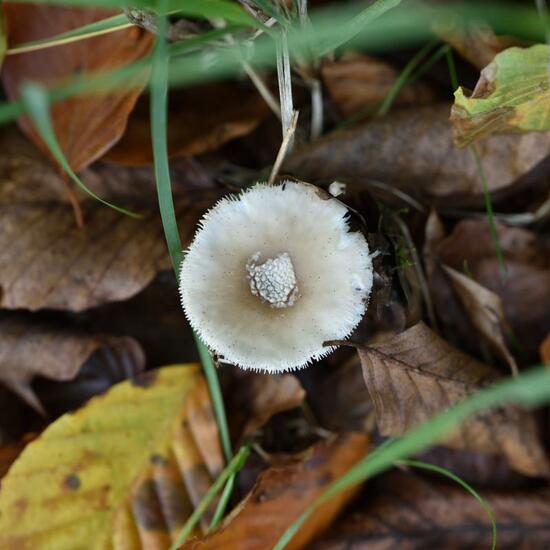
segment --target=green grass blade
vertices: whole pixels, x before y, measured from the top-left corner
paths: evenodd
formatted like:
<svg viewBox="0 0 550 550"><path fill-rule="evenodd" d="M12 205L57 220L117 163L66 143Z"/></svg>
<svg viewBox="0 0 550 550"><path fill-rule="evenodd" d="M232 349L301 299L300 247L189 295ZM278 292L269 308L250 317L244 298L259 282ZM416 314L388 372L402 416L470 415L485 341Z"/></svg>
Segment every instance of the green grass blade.
<svg viewBox="0 0 550 550"><path fill-rule="evenodd" d="M352 37L345 36L351 20L357 15L357 4L344 5L337 8L317 10L309 15L312 23L305 28L290 28L288 38L290 51L294 55L320 55L327 43L332 44L352 39L350 45L367 49L389 49L397 47L416 45L423 42L431 36L431 25L439 19L461 16L465 25L473 21L484 22L503 34L514 34L529 40L537 40L544 36L544 27L535 9L502 3L494 4L465 7L461 12L447 6L439 6L430 10L402 7L387 11L365 30ZM170 85L185 85L236 75L241 69L241 62L243 58L257 68L269 68L276 65L275 45L271 39L260 39L254 41L254 47L245 49L241 43L218 50L215 56L211 51L194 53L184 57L172 59L170 70ZM99 93L129 86L129 78L150 65L150 58L120 69L98 75L79 77L52 91L48 96L51 101L61 100L82 93ZM15 101L0 105L0 124L13 120L26 111L22 102Z"/></svg>
<svg viewBox="0 0 550 550"><path fill-rule="evenodd" d="M212 485L183 527L178 536L170 548L170 550L177 550L185 541L189 536L207 509L210 504L229 478L241 470L250 454L250 450L248 446L243 446L233 458Z"/></svg>
<svg viewBox="0 0 550 550"><path fill-rule="evenodd" d="M35 41L24 43L11 48L7 51L7 55L14 55L52 47L90 38L119 30L133 26L128 20L125 15L120 14L97 21L51 37Z"/></svg>
<svg viewBox="0 0 550 550"><path fill-rule="evenodd" d="M208 533L214 530L219 524L224 515L233 491L236 478L236 472L229 477L229 478L221 494L219 502L212 520L208 529Z"/></svg>
<svg viewBox="0 0 550 550"><path fill-rule="evenodd" d="M488 185L488 182L481 158L478 150L475 145L471 144L470 148L474 156L478 172L478 175L482 184L486 215L488 221L491 238L499 266L500 277L503 282L505 282L507 277L507 270L504 256L498 235L491 196Z"/></svg>
<svg viewBox="0 0 550 550"><path fill-rule="evenodd" d="M330 486L284 533L273 550L282 550L290 541L310 515L324 502L339 492L353 485L361 482L388 469L395 463L419 452L442 438L456 428L465 420L472 415L491 408L509 403L518 403L528 407L534 407L550 401L550 370L544 367L532 369L515 378L501 381L471 396L444 412L437 415L418 427L410 431L401 438L392 440L383 450L366 457Z"/></svg>
<svg viewBox="0 0 550 550"><path fill-rule="evenodd" d="M436 39L427 43L422 49L417 52L401 72L388 93L386 95L378 111L378 115L384 115L388 113L393 103L403 88L409 81L412 74L415 69L437 44Z"/></svg>
<svg viewBox="0 0 550 550"><path fill-rule="evenodd" d="M39 85L32 83L27 83L22 88L22 99L41 137L58 163L74 182L85 192L96 200L109 207L121 213L134 218L141 218L141 215L135 213L115 205L101 198L86 186L75 173L69 164L57 140L50 116L47 95L46 91Z"/></svg>
<svg viewBox="0 0 550 550"><path fill-rule="evenodd" d="M166 19L162 16L159 20L159 27L161 31L157 39L153 56L153 65L150 84L151 125L155 175L159 205L166 241L176 277L179 281L179 271L183 256L182 246L179 234L172 195L167 146L167 106L169 57L169 50L162 31L166 24ZM195 339L209 387L214 409L217 418L223 450L228 461L232 455L229 433L223 400L215 366L209 352L195 333Z"/></svg>
<svg viewBox="0 0 550 550"><path fill-rule="evenodd" d="M339 36L325 46L321 53L323 55L343 45L347 42L351 40L363 31L370 24L388 11L398 6L402 0L377 0L363 10L350 21L345 28L340 29Z"/></svg>
<svg viewBox="0 0 550 550"><path fill-rule="evenodd" d="M169 0L162 2L155 0L35 0L35 4L85 6L91 7L132 8L140 8L149 10L160 15L175 12L192 17L206 19L219 18L231 23L239 23L255 27L261 27L260 23L251 16L236 2L229 0ZM28 0L14 0L18 2L25 2Z"/></svg>
<svg viewBox="0 0 550 550"><path fill-rule="evenodd" d="M496 550L497 536L497 527L493 512L490 506L472 486L455 474L449 470L435 465L415 460L402 460L397 463L437 473L450 479L462 487L478 501L486 513L491 523L492 535L492 550Z"/></svg>

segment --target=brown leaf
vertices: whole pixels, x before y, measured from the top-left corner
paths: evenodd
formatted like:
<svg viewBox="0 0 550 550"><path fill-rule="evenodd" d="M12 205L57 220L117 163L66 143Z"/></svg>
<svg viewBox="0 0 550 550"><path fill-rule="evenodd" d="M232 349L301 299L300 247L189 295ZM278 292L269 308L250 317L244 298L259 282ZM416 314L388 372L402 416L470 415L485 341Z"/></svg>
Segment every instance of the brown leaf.
<svg viewBox="0 0 550 550"><path fill-rule="evenodd" d="M358 356L354 353L352 357L327 376L320 384L315 386L313 391L309 391L308 402L312 401L312 405L316 414L323 426L333 431L353 431L371 433L375 423L373 406L363 381L361 366Z"/></svg>
<svg viewBox="0 0 550 550"><path fill-rule="evenodd" d="M340 59L324 62L321 68L321 75L331 98L343 116L348 117L360 113L368 114L366 111L375 109L384 99L395 83L400 72L389 64L373 57L355 52L346 52ZM425 84L420 83L405 86L396 98L395 105L420 105L430 102L434 97L433 91Z"/></svg>
<svg viewBox="0 0 550 550"><path fill-rule="evenodd" d="M31 320L26 317L12 315L0 319L0 382L21 396L26 402L37 410L43 413L43 408L30 386L33 377L40 376L60 381L72 380L86 361L96 352L104 350L113 355L109 359L124 365L131 365L133 373L141 371L145 368L145 357L139 343L132 338L93 335L89 335Z"/></svg>
<svg viewBox="0 0 550 550"><path fill-rule="evenodd" d="M422 453L415 458L423 462L438 466L450 471L477 489L491 488L501 490L533 487L533 480L511 469L506 458L501 455L484 453L440 446L435 446Z"/></svg>
<svg viewBox="0 0 550 550"><path fill-rule="evenodd" d="M345 548L376 550L396 549L403 550L419 550L434 549L457 550L466 548L481 549L491 548L492 532L490 521L486 513L468 492L457 486L426 480L416 476L394 472L378 480L376 496L372 496L372 487L364 503L339 520L329 532L311 545L311 550L341 550ZM491 508L497 523L497 547L502 550L542 550L550 546L550 492L548 487L531 491L483 491L482 496Z"/></svg>
<svg viewBox="0 0 550 550"><path fill-rule="evenodd" d="M50 88L82 75L112 70L132 63L146 55L151 49L154 36L137 27L133 27L65 45L9 56L5 60L2 73L3 84L10 99L18 99L21 83L31 80L40 83ZM73 169L79 171L108 150L122 135L126 126L127 118L146 82L142 75L127 84L133 87L123 92L112 92L100 95L82 95L53 103L51 113L56 134L61 147ZM110 16L117 12L100 9L88 9L31 4L5 3L4 7L8 29L10 47L56 35ZM19 120L21 128L42 150L49 151L29 119L24 117Z"/></svg>
<svg viewBox="0 0 550 550"><path fill-rule="evenodd" d="M232 384L226 393L228 397L228 407L233 411L231 415L234 433L241 437L251 434L263 426L273 416L281 412L295 408L301 405L305 397L305 392L297 378L291 374L284 374L278 375L257 373L235 369L232 373Z"/></svg>
<svg viewBox="0 0 550 550"><path fill-rule="evenodd" d="M215 83L187 89L172 94L169 104L167 137L169 156L195 155L216 149L226 142L251 133L269 113L269 109L259 94L232 83ZM153 163L150 122L149 99L146 97L139 101L136 108L129 119L127 129L122 139L107 155L109 160L128 165L138 165Z"/></svg>
<svg viewBox="0 0 550 550"><path fill-rule="evenodd" d="M95 190L105 188L109 190L106 196L141 212L144 218L137 220L123 215L92 200L81 203L86 223L82 230L75 227L72 209L67 203L57 202L62 183L51 171L43 170L38 158L21 154L8 160L0 153L0 306L7 309L23 308L33 310L48 308L80 311L107 302L127 299L145 287L158 271L170 268L153 186L153 175L150 169L134 169L136 178L132 181L132 170L103 165L85 172L86 179ZM196 220L219 196L218 191L205 191L180 195L175 202L184 244L191 238Z"/></svg>
<svg viewBox="0 0 550 550"><path fill-rule="evenodd" d="M454 146L451 126L449 122L450 105L439 105L398 111L350 129L334 132L297 152L284 165L283 170L311 183L338 180L367 185L369 179L380 181L430 202L448 204L452 198L453 206L482 204L483 191L475 159L470 150L459 150ZM550 145L550 133L492 136L479 144L478 148L491 192L505 193L520 178L525 185L535 173L527 174L547 158ZM539 167L540 171L549 171L545 163Z"/></svg>
<svg viewBox="0 0 550 550"><path fill-rule="evenodd" d="M466 268L472 279L500 297L503 305L505 317L511 325L513 333L521 348L534 360L540 343L545 336L550 323L550 240L525 229L515 228L497 224L497 232L508 272L504 281L500 275L500 268L487 220L463 220L456 225L450 235L441 241L434 251L440 262L460 272ZM453 298L449 296L448 283L445 278L437 275L429 282L437 309L444 322L455 330L458 326L452 303Z"/></svg>
<svg viewBox="0 0 550 550"><path fill-rule="evenodd" d="M505 334L509 332L508 322L505 317L503 305L499 296L463 274L454 269L443 265L443 269L448 276L454 289L462 303L471 322L479 332L492 346L507 363L513 374L518 374L518 369L515 359L511 354L506 343Z"/></svg>
<svg viewBox="0 0 550 550"><path fill-rule="evenodd" d="M379 430L383 436L399 436L480 389L498 378L498 372L452 347L421 322L386 342L358 349L362 362L365 381L375 407ZM488 453L499 453L506 457L511 467L526 475L535 476L550 476L550 463L540 442L534 416L515 406L510 405L497 410L482 413L469 420L445 439L444 444L452 447Z"/></svg>
<svg viewBox="0 0 550 550"><path fill-rule="evenodd" d="M272 548L285 530L333 481L342 475L367 453L368 438L363 434L346 434L315 445L290 465L266 470L260 476L252 490L217 530L202 540L191 540L183 545L182 550L200 549L249 550ZM328 526L355 492L356 488L340 493L320 507L312 514L286 548L295 550L306 547L313 538Z"/></svg>
<svg viewBox="0 0 550 550"><path fill-rule="evenodd" d="M32 198L32 202L67 202L64 179L45 157L13 126L0 128L0 204L9 204L27 202ZM117 204L127 202L150 206L157 205L156 185L153 167L128 167L100 160L81 172L81 177L88 187L100 196ZM186 193L191 189L207 189L215 187L214 182L220 162L212 169L212 173L194 174L202 168L198 160L191 164L189 159L175 159L170 166L173 179L173 189L175 194ZM78 188L74 190L80 200L88 200L89 196Z"/></svg>
<svg viewBox="0 0 550 550"><path fill-rule="evenodd" d="M448 28L442 27L435 28L436 33L446 42L452 46L460 55L474 66L481 70L491 62L497 54L509 47L520 45L520 40L510 36L497 36L489 26L477 23L473 26L461 26L457 25Z"/></svg>

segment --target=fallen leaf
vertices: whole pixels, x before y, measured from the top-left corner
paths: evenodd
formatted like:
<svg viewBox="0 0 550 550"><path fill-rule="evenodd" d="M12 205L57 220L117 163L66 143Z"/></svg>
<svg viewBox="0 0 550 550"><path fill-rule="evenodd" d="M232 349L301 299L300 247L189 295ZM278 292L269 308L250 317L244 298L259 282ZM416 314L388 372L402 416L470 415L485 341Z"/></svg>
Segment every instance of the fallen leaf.
<svg viewBox="0 0 550 550"><path fill-rule="evenodd" d="M298 407L304 402L305 392L297 378L291 374L263 374L233 369L231 385L226 392L228 396L228 408L235 412L231 414L232 431L242 437L253 433L263 426L273 415Z"/></svg>
<svg viewBox="0 0 550 550"><path fill-rule="evenodd" d="M185 89L173 94L169 100L167 139L168 152L171 157L186 155L190 156L217 149L226 142L252 132L269 113L269 109L259 94L232 83L216 83ZM146 97L139 101L136 108L128 120L128 125L124 136L114 148L109 151L107 158L115 162L130 165L151 164L153 160L150 123L149 98Z"/></svg>
<svg viewBox="0 0 550 550"><path fill-rule="evenodd" d="M344 434L315 445L292 464L277 468L270 468L261 474L252 490L224 521L216 531L201 540L191 540L182 545L182 550L215 549L234 550L263 550L273 547L285 530L331 483L347 471L367 453L368 440L366 436L361 434ZM318 508L301 528L286 548L290 550L305 548L314 537L328 526L354 494L358 488L353 488L340 493Z"/></svg>
<svg viewBox="0 0 550 550"><path fill-rule="evenodd" d="M0 128L0 204L9 204L27 202L32 198L32 202L68 202L64 179L41 152L13 126ZM81 172L81 178L92 191L104 198L116 203L135 203L148 206L157 205L157 197L154 170L152 166L140 167L130 167L114 164L100 159ZM187 193L191 190L216 188L214 181L218 175L217 170L222 168L219 159L215 166L206 167L212 172L194 174L203 168L196 159L183 158L171 161L171 172L173 179L173 190L175 195ZM74 192L82 202L90 198L77 187Z"/></svg>
<svg viewBox="0 0 550 550"><path fill-rule="evenodd" d="M11 315L0 319L0 382L16 393L39 412L45 411L29 385L34 377L40 376L59 381L66 381L74 379L82 366L94 353L104 350L108 353L119 355L117 362L138 373L145 368L145 357L139 343L131 338L82 334L73 330L35 321L27 317Z"/></svg>
<svg viewBox="0 0 550 550"><path fill-rule="evenodd" d="M504 312L502 301L498 295L484 287L469 277L464 275L456 270L446 266L441 266L449 278L454 289L462 303L469 318L474 326L484 338L488 341L510 368L512 373L518 375L517 363L508 348L506 341L506 334L510 331Z"/></svg>
<svg viewBox="0 0 550 550"><path fill-rule="evenodd" d="M337 522L331 530L310 546L311 550L340 550L345 548L377 550L396 548L400 550L424 550L430 548L457 550L465 548L480 549L490 549L492 544L492 529L488 515L474 498L461 487L437 482L416 476L394 472L381 478L376 484L377 491L374 497L372 487L361 506L357 506ZM547 487L530 491L483 491L482 495L494 514L497 525L497 548L511 550L532 550L548 548L550 544L550 492Z"/></svg>
<svg viewBox="0 0 550 550"><path fill-rule="evenodd" d="M381 195L384 199L395 198L391 191L396 188L430 203L449 205L449 201L453 200L453 206L483 205L483 189L474 155L470 150L459 150L453 145L452 128L448 119L450 109L448 105L438 105L396 111L384 117L374 119L353 128L333 132L291 155L282 170L303 180L315 183L337 181L350 182L367 187L369 179L384 183L390 190L383 195L379 189L368 187L373 194ZM497 197L511 190L514 184L528 185L538 173L547 173L549 166L541 162L547 158L550 147L550 133L533 133L522 135L491 136L477 145L491 193L498 192Z"/></svg>
<svg viewBox="0 0 550 550"><path fill-rule="evenodd" d="M521 349L528 357L530 361L536 360L539 345L550 327L550 310L547 306L550 302L550 240L544 236L525 229L509 227L498 223L496 227L499 241L505 260L507 275L504 281L500 274L500 268L489 226L487 220L461 220L454 228L450 235L441 241L434 251L440 262L460 272L466 269L471 278L500 297L503 305L505 317L511 325L513 334ZM441 318L454 331L459 331L464 335L469 328L456 320L459 314L453 304L453 298L448 291L449 285L445 277L436 275L429 281L436 307Z"/></svg>
<svg viewBox="0 0 550 550"><path fill-rule="evenodd" d="M141 212L144 218L138 220L125 216L92 200L82 201L82 209L86 223L83 229L75 228L73 211L69 203L58 201L63 182L50 171L38 171L42 165L36 157L20 155L7 159L10 155L2 149L0 156L0 306L7 309L37 309L47 308L79 311L108 302L127 299L143 289L159 271L170 267L154 191L153 174L151 170L101 166L84 172L91 188L109 191L103 196ZM184 244L192 237L196 220L221 195L217 190L206 190L177 195L176 208ZM136 186L141 178L143 189ZM132 180L133 169L137 179Z"/></svg>
<svg viewBox="0 0 550 550"><path fill-rule="evenodd" d="M62 417L47 428L39 438L28 445L2 481L0 496L0 547L5 548L74 548L75 540L86 541L85 547L150 548L167 548L199 500L223 467L223 460L207 387L197 365L184 365L164 368L144 374L140 380L120 383L103 396L94 399L82 410Z"/></svg>
<svg viewBox="0 0 550 550"><path fill-rule="evenodd" d="M364 384L361 366L358 356L354 353L348 360L340 365L309 392L308 399L323 427L335 432L354 431L359 432L372 433L375 425L374 410L367 390Z"/></svg>
<svg viewBox="0 0 550 550"><path fill-rule="evenodd" d="M385 342L358 348L363 367L364 378L375 408L379 432L385 436L399 436L499 378L498 372L452 347L424 324L420 323ZM504 455L512 468L525 475L534 476L550 476L550 463L541 444L534 415L514 406L507 406L502 408L477 415L447 437L443 443L453 448Z"/></svg>
<svg viewBox="0 0 550 550"><path fill-rule="evenodd" d="M497 36L491 28L484 24L476 22L475 25L466 26L460 25L440 26L434 29L436 33L465 59L475 67L481 70L494 60L494 58L497 54L510 47L519 45L518 39L510 36Z"/></svg>
<svg viewBox="0 0 550 550"><path fill-rule="evenodd" d="M0 481L5 476L9 469L30 441L34 440L36 436L33 434L29 434L19 441L9 444L0 446Z"/></svg>
<svg viewBox="0 0 550 550"><path fill-rule="evenodd" d="M132 27L69 44L6 57L2 72L2 78L8 97L13 100L19 97L21 84L30 80L52 88L70 78L93 73L104 72L125 66L136 61L150 52L154 36L137 27ZM77 172L105 153L122 135L126 126L127 118L146 83L143 73L139 78L129 81L127 90L93 95L81 95L53 103L51 113L54 127L58 141L72 168ZM13 46L53 36L105 18L116 13L111 10L14 3L5 3L4 7L9 36L9 46ZM29 118L19 118L19 124L28 137L44 151L50 153Z"/></svg>
<svg viewBox="0 0 550 550"><path fill-rule="evenodd" d="M452 109L451 118L455 131L455 141L459 147L463 147L493 133L510 132L542 131L550 129L548 66L549 50L546 44L540 44L527 48L511 47L498 54L491 63L484 68L472 93L460 87L455 93L455 102Z"/></svg>
<svg viewBox="0 0 550 550"><path fill-rule="evenodd" d="M332 100L342 115L348 117L361 113L368 114L374 112L390 91L399 75L399 71L386 62L373 57L355 52L346 52L342 57L336 60L325 60L321 67L321 74L324 83ZM396 98L394 105L419 105L428 103L434 99L434 93L428 85L421 83L405 85Z"/></svg>
<svg viewBox="0 0 550 550"><path fill-rule="evenodd" d="M542 361L546 364L550 364L550 333L549 333L541 344L540 347L540 354Z"/></svg>
<svg viewBox="0 0 550 550"><path fill-rule="evenodd" d="M443 468L453 473L477 489L484 489L490 488L498 490L526 488L533 487L533 480L511 469L506 458L498 454L490 454L460 449L454 449L442 446L435 446L415 457L417 460Z"/></svg>

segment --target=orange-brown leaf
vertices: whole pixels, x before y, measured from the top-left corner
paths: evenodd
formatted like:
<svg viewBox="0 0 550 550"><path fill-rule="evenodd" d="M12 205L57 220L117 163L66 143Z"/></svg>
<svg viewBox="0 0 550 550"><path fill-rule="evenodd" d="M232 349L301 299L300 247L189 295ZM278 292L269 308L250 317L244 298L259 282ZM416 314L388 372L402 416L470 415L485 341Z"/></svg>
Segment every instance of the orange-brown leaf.
<svg viewBox="0 0 550 550"><path fill-rule="evenodd" d="M182 550L244 550L265 550L273 547L285 530L334 480L342 475L366 454L368 441L367 436L360 434L347 434L315 445L292 464L277 468L271 468L261 474L252 490L215 532L201 540L192 540L183 545ZM310 517L286 548L294 550L306 548L308 543L328 526L355 492L356 487L340 493L320 507Z"/></svg>
<svg viewBox="0 0 550 550"><path fill-rule="evenodd" d="M172 94L169 101L167 137L168 152L171 157L195 155L216 149L228 141L246 135L254 130L270 111L259 94L231 83L217 83L183 90ZM129 118L127 130L118 144L108 153L107 158L121 164L132 165L149 164L153 162L151 139L149 104L148 97L138 102L136 109Z"/></svg>
<svg viewBox="0 0 550 550"><path fill-rule="evenodd" d="M2 72L2 79L9 99L19 98L21 85L26 81L38 82L49 88L59 85L70 79L93 73L104 72L125 66L140 59L150 51L154 36L139 28L133 27L64 45L6 57ZM72 168L77 171L85 167L111 147L122 135L126 126L127 118L146 82L142 74L137 80L127 83L133 86L126 90L97 95L82 95L54 103L51 111L55 132L60 145ZM113 15L113 11L33 4L4 3L10 47L56 35ZM18 121L24 132L44 151L48 150L29 118L23 117Z"/></svg>

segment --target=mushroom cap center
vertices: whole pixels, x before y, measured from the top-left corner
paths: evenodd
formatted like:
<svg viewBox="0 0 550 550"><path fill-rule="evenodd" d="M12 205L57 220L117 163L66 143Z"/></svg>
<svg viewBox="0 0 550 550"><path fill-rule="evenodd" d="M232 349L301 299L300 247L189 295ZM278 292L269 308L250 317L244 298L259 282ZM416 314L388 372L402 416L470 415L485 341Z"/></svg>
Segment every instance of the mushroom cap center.
<svg viewBox="0 0 550 550"><path fill-rule="evenodd" d="M299 297L297 280L293 264L290 255L286 252L280 253L273 257L267 259L262 263L258 263L261 255L259 251L250 256L246 264L247 279L248 279L251 293L259 298L264 303L276 309L291 307L296 302Z"/></svg>

